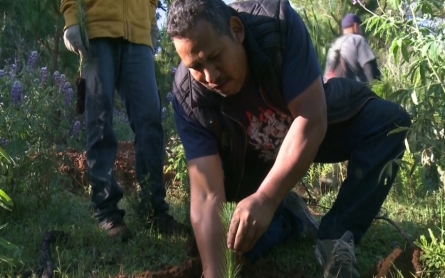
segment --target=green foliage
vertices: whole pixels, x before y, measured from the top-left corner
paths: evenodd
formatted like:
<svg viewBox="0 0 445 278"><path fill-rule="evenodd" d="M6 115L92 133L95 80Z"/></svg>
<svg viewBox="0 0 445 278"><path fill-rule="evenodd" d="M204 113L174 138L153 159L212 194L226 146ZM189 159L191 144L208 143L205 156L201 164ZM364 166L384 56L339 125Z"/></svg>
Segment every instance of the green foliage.
<svg viewBox="0 0 445 278"><path fill-rule="evenodd" d="M180 142L178 135L174 137L170 138L169 146L167 146L168 158L168 166L166 170L168 172L175 172L175 176L174 180L180 181L181 184L184 185L188 184L188 178L187 163L183 146Z"/></svg>
<svg viewBox="0 0 445 278"><path fill-rule="evenodd" d="M23 155L25 152L30 153L36 152L43 148L51 148L54 144L63 145L69 145L74 146L80 143L79 138L79 132L75 133L72 132L74 123L81 120L75 113L74 108L74 90L70 82L62 75L56 85L51 85L48 84L52 74L48 73L47 79L40 77L41 71L37 70L31 71L29 67L25 66L22 70L14 74L0 78L0 89L1 95L0 99L3 104L0 108L0 138L6 138L9 142L7 148L12 156ZM15 100L16 97L21 99Z"/></svg>
<svg viewBox="0 0 445 278"><path fill-rule="evenodd" d="M425 235L421 235L419 240L415 242L416 246L422 249L423 253L421 259L424 265L427 270L426 272L435 276L433 277L445 277L445 231L441 232L440 238L437 238L432 230L428 229L429 233L430 241L428 241Z"/></svg>
<svg viewBox="0 0 445 278"><path fill-rule="evenodd" d="M412 20L406 20L406 13L399 10L401 1L388 1L393 12L379 10L375 13L366 21L367 29L374 30L375 35L389 42L389 52L393 59L396 67L404 67L405 71L401 73L400 79L405 79L407 85L403 88L397 88L385 96L400 103L408 110L412 117L413 123L408 140L408 150L417 156L414 163L429 169L427 184L437 189L445 166L443 158L445 147L445 136L444 132L445 124L445 69L443 65L445 61L445 44L443 38L445 29L443 25L434 30L424 27L419 24L420 17ZM417 14L422 13L425 18L429 17L433 18L437 15L432 12L438 9L435 1L417 1L417 8L410 7L411 14Z"/></svg>
<svg viewBox="0 0 445 278"><path fill-rule="evenodd" d="M62 42L64 21L60 9L60 1L54 0L31 1L27 0L18 0L14 1L0 0L0 5L2 8L2 15L0 21L0 68L5 60L9 59L11 63L15 61L19 61L26 59L30 50L36 50L41 57L48 62L49 71L54 71L58 68L68 73L74 72L76 68L75 62L77 58L66 50Z"/></svg>
<svg viewBox="0 0 445 278"><path fill-rule="evenodd" d="M18 247L13 244L2 237L0 237L0 263L7 263L14 266L14 260L5 255L3 255L1 249L7 250L9 252L13 251L16 252L19 250ZM7 155L0 146L0 166L1 174L10 167L13 163L12 158ZM10 197L0 188L0 207L7 210L11 210L14 204ZM7 223L4 224L0 223L0 230L4 229L7 225Z"/></svg>
<svg viewBox="0 0 445 278"><path fill-rule="evenodd" d="M222 272L222 277L227 278L236 278L240 277L241 265L237 262L237 258L235 254L232 250L228 249L226 245L226 240L224 240L222 244L224 255L224 260ZM223 203L220 214L221 219L223 228L223 234L226 236L229 230L232 217L233 213L236 208L236 203L232 202Z"/></svg>

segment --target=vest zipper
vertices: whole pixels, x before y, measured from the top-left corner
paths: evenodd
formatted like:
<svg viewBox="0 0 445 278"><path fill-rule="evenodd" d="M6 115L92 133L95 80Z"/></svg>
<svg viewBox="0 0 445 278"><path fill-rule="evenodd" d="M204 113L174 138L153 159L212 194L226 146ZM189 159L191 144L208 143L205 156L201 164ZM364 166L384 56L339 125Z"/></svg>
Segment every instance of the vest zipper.
<svg viewBox="0 0 445 278"><path fill-rule="evenodd" d="M128 40L128 30L127 13L127 7L126 2L128 1L124 0L123 3L124 20L124 39Z"/></svg>
<svg viewBox="0 0 445 278"><path fill-rule="evenodd" d="M290 113L282 111L283 110L279 109L270 103L267 98L264 97L262 86L260 84L259 89L259 91L262 98L266 104L278 111L279 111L279 112L292 117L290 114Z"/></svg>
<svg viewBox="0 0 445 278"><path fill-rule="evenodd" d="M235 196L234 195L235 199L237 199L241 185L242 178L244 177L244 168L245 158L247 147L247 132L244 127L240 122L226 114L223 110L224 110L222 106L221 109L221 111L223 115L232 120L241 126L241 128L243 131L245 139L244 142L245 143L244 145L243 154L244 160L241 166L241 174L240 178L238 182L238 185ZM233 146L233 142L231 142L231 147Z"/></svg>
<svg viewBox="0 0 445 278"><path fill-rule="evenodd" d="M240 122L226 114L223 110L223 108L222 107L221 111L223 115L232 120L241 126L241 128L243 131L245 139L244 142L244 148L243 153L244 153L243 157L245 158L247 147L247 140L248 140L247 136L247 132L244 127ZM271 105L269 101L264 97L261 86L260 84L259 89L261 97L265 102L268 105L278 111L284 114L288 114L278 109L273 105ZM245 161L243 161L241 171L242 174L238 183L238 187L236 193L235 199L238 197L241 184L241 181L244 175L244 165Z"/></svg>

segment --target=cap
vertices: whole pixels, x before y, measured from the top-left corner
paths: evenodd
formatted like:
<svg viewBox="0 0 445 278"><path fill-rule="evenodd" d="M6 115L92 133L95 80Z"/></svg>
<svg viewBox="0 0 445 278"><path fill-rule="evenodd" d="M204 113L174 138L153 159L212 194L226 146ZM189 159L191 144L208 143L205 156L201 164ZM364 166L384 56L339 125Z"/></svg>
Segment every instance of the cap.
<svg viewBox="0 0 445 278"><path fill-rule="evenodd" d="M342 28L344 29L352 26L356 23L360 25L362 22L360 18L357 15L353 14L350 13L345 16L342 21Z"/></svg>

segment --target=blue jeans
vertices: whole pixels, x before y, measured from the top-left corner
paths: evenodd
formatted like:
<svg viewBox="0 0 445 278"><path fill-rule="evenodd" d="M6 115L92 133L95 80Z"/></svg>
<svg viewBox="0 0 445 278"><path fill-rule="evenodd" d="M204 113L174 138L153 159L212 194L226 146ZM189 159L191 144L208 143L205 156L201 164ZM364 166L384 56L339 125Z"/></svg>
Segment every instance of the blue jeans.
<svg viewBox="0 0 445 278"><path fill-rule="evenodd" d="M125 211L118 208L117 204L123 196L123 191L112 175L112 170L115 160L118 146L112 124L114 104L114 95L116 89L125 105L130 125L135 135L134 141L136 177L141 187L142 208L150 206L157 213L168 211L168 206L164 199L166 194L163 179L164 136L161 118L160 99L156 84L153 52L149 46L133 44L123 39L100 38L90 40L89 53L85 60L82 75L86 82L86 123L87 143L86 150L89 181L92 187L91 201L95 212L95 217L98 222L109 221L125 215Z"/></svg>
<svg viewBox="0 0 445 278"><path fill-rule="evenodd" d="M333 206L321 221L317 237L321 240L326 239L338 239L348 230L352 232L354 236L355 244L358 244L370 226L374 218L378 213L390 190L399 169L397 163L391 163L392 169L390 176L386 173L379 179L382 170L391 160L402 157L405 150L404 139L407 132L403 132L387 135L390 131L399 126L409 127L411 123L409 115L397 104L380 99L372 99L354 117L341 123L328 126L326 136L319 149L315 161L322 163L334 163L349 160L347 177L342 184ZM296 239L302 228L300 219L281 204L266 233L261 237L253 248L245 256L249 261L254 261L269 252L272 248L280 245L290 239Z"/></svg>
<svg viewBox="0 0 445 278"><path fill-rule="evenodd" d="M282 201L275 213L270 225L266 231L259 239L252 249L244 255L247 260L252 263L256 261L269 252L274 248L288 241L292 240L297 239L299 235L303 228L301 219L293 212L288 208L284 206Z"/></svg>
<svg viewBox="0 0 445 278"><path fill-rule="evenodd" d="M321 220L318 233L318 239L338 239L348 230L353 233L355 244L359 244L384 202L392 186L399 169L399 165L394 162L390 163L393 159L401 159L405 150L404 140L406 135L406 131L388 135L389 132L399 126L408 127L412 124L409 114L401 108L398 104L380 99L372 99L352 118L344 122L328 126L327 132L324 140L320 147L315 162L332 163L348 160L347 178L342 183L333 206ZM391 172L384 171L388 163L392 168ZM384 172L379 180L382 171Z"/></svg>

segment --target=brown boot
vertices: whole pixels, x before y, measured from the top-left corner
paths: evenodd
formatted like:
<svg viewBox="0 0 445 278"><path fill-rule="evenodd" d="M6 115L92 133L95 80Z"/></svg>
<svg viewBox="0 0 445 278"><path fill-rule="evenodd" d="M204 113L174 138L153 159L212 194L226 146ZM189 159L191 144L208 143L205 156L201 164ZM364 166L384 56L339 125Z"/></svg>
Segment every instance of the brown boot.
<svg viewBox="0 0 445 278"><path fill-rule="evenodd" d="M126 242L134 237L122 219L118 218L110 221L106 221L99 224L100 229L101 229L106 232L109 238L114 239L119 239L123 242Z"/></svg>

